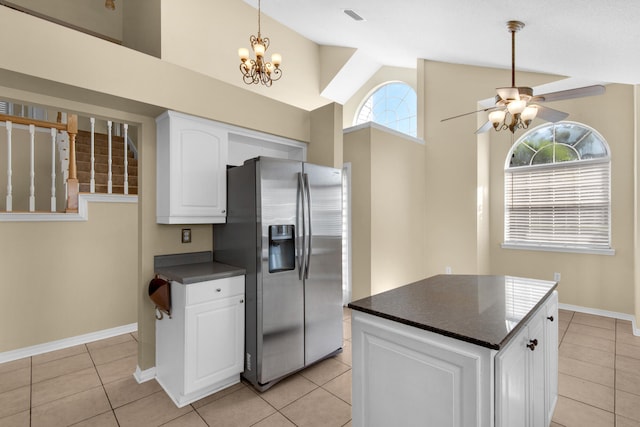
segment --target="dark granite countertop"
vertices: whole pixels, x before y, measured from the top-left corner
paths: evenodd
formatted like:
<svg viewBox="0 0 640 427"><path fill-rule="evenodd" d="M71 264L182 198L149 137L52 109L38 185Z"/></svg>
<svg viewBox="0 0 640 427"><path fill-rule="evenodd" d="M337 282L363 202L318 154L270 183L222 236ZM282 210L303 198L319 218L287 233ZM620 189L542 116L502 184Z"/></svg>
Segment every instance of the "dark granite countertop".
<svg viewBox="0 0 640 427"><path fill-rule="evenodd" d="M245 269L213 261L213 255L211 251L206 251L202 252L197 252L181 254L154 256L154 265L155 273L169 280L179 282L185 285L200 282L242 275L246 273Z"/></svg>
<svg viewBox="0 0 640 427"><path fill-rule="evenodd" d="M350 303L349 308L489 348L499 350L510 340L534 312L551 294L557 286L556 282L508 276L456 275L438 275L404 286Z"/></svg>

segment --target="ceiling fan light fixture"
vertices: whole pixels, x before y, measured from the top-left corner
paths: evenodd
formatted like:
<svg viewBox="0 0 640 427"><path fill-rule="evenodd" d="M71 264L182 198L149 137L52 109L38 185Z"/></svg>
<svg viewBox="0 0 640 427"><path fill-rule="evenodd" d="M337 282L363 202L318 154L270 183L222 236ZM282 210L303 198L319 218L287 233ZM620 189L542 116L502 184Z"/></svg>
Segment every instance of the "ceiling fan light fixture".
<svg viewBox="0 0 640 427"><path fill-rule="evenodd" d="M536 106L528 106L522 111L521 115L521 119L528 125L537 115L538 109Z"/></svg>
<svg viewBox="0 0 640 427"><path fill-rule="evenodd" d="M507 104L507 108L510 114L514 115L519 114L523 112L527 106L527 102L524 100L515 100L517 101L512 101Z"/></svg>
<svg viewBox="0 0 640 427"><path fill-rule="evenodd" d="M503 121L506 115L506 111L504 110L496 110L491 112L490 112L488 117L494 126L497 125Z"/></svg>
<svg viewBox="0 0 640 427"><path fill-rule="evenodd" d="M595 85L536 95L531 87L521 86L516 86L515 79L515 34L525 26L521 21L507 21L507 29L511 34L512 43L511 56L511 86L496 88L495 102L494 106L446 118L440 121L445 121L481 112L489 112L488 116L489 120L475 132L477 134L489 131L492 127L497 131L508 130L513 133L519 129L527 129L536 118L546 121L555 122L565 119L569 114L536 104L543 102L549 102L598 95L605 93L605 87L601 85Z"/></svg>

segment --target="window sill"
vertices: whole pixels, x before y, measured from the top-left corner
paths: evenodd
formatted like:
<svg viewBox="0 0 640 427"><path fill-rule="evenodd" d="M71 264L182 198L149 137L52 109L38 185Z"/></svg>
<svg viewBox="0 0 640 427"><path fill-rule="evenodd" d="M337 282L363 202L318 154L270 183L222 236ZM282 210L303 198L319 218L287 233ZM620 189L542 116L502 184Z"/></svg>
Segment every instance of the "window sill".
<svg viewBox="0 0 640 427"><path fill-rule="evenodd" d="M504 249L529 250L536 251L556 252L589 254L602 255L608 255L610 256L615 255L615 249L590 249L586 248L564 247L520 244L506 243L502 243L501 246Z"/></svg>

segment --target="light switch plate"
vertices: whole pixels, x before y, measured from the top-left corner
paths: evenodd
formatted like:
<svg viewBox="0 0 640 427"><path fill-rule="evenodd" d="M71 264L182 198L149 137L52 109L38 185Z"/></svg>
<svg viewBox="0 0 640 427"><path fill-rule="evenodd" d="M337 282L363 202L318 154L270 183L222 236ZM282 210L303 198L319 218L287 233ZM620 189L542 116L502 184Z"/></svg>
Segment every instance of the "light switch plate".
<svg viewBox="0 0 640 427"><path fill-rule="evenodd" d="M182 229L181 235L182 243L191 243L191 229L189 228L184 228L186 229Z"/></svg>

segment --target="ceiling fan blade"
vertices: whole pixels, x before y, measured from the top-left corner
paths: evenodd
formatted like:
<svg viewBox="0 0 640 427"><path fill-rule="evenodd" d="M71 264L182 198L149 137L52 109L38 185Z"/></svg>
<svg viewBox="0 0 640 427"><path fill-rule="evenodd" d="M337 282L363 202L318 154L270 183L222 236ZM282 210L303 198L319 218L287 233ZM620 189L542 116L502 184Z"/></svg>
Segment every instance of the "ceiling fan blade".
<svg viewBox="0 0 640 427"><path fill-rule="evenodd" d="M458 118L477 113L482 112L486 112L492 110L493 110L497 107L488 107L483 109L482 109L465 113L443 119L440 121L442 122Z"/></svg>
<svg viewBox="0 0 640 427"><path fill-rule="evenodd" d="M493 125L491 121L487 121L479 128L475 131L475 134L479 134L484 133L490 130L493 126Z"/></svg>
<svg viewBox="0 0 640 427"><path fill-rule="evenodd" d="M547 107L539 106L541 105L536 105L538 111L536 117L549 122L557 122L563 120L569 116L569 114L564 112Z"/></svg>
<svg viewBox="0 0 640 427"><path fill-rule="evenodd" d="M517 87L503 87L501 88L497 88L496 90L499 97L504 100L520 100L520 98L519 91Z"/></svg>
<svg viewBox="0 0 640 427"><path fill-rule="evenodd" d="M550 102L577 98L604 94L606 90L605 86L601 85L594 85L560 91L537 95L531 101L540 102Z"/></svg>

